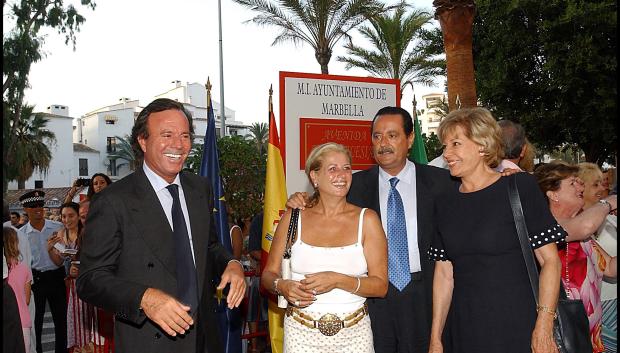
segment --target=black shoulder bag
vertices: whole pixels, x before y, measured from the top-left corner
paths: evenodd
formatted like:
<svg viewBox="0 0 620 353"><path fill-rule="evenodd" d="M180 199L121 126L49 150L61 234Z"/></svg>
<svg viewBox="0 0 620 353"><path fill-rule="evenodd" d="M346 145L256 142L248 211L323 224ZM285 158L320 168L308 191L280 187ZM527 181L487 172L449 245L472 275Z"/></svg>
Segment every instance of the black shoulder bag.
<svg viewBox="0 0 620 353"><path fill-rule="evenodd" d="M300 209L292 209L290 222L287 234L287 239L285 249L282 260L281 265L281 279L291 279L292 277L290 258L291 258L291 247L295 241L295 237L297 232L297 226ZM279 295L278 298L278 307L283 308L287 308L287 300L283 296Z"/></svg>
<svg viewBox="0 0 620 353"><path fill-rule="evenodd" d="M553 334L557 346L560 353L588 353L592 352L592 347L589 329L589 321L583 304L581 300L568 299L561 281L560 282L560 290L558 304L556 310L557 316L554 322ZM516 178L514 175L509 178L509 196L512 210L520 243L536 305L539 305L539 274L532 249L528 239L528 233L524 217L516 182Z"/></svg>

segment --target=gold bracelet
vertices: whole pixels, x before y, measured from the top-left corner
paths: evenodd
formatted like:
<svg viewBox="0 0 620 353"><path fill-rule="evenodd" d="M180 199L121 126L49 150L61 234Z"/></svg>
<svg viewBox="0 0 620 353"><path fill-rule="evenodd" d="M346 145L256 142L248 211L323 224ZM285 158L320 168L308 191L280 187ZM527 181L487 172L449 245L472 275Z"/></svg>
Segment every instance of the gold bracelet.
<svg viewBox="0 0 620 353"><path fill-rule="evenodd" d="M356 277L357 279L357 285L356 289L352 292L350 293L355 294L359 291L361 285L361 281L360 277Z"/></svg>
<svg viewBox="0 0 620 353"><path fill-rule="evenodd" d="M541 305L537 305L537 309L536 307L537 312L542 312L540 311L553 315L555 319L556 317L557 319L557 314L555 310L551 310L549 307Z"/></svg>
<svg viewBox="0 0 620 353"><path fill-rule="evenodd" d="M276 295L281 295L281 294L278 289L277 287L278 283L282 278L276 278L273 282L274 291Z"/></svg>

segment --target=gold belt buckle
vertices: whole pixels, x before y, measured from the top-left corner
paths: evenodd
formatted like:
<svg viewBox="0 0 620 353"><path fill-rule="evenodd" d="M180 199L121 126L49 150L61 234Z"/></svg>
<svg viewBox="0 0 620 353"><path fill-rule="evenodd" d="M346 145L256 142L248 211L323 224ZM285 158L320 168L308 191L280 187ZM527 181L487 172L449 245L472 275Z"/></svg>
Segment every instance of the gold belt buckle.
<svg viewBox="0 0 620 353"><path fill-rule="evenodd" d="M335 335L343 328L344 324L342 320L336 315L328 313L322 316L318 321L318 329L323 335L327 336L331 336Z"/></svg>

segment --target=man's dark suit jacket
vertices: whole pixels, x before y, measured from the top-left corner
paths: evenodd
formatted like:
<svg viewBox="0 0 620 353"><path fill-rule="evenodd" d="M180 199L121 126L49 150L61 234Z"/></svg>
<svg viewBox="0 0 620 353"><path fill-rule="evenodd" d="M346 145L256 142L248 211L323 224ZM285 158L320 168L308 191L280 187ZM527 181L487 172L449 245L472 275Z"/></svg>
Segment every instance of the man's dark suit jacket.
<svg viewBox="0 0 620 353"><path fill-rule="evenodd" d="M183 338L169 336L140 311L141 298L148 287L156 288L176 297L176 262L172 230L157 196L140 165L134 173L112 184L98 194L91 203L80 254L80 269L77 285L79 297L85 301L115 314L115 352L164 352L168 353L195 352L218 353L222 351L213 298L215 288L212 268L224 269L232 257L218 241L212 216L213 200L211 187L207 179L190 173L181 172L180 177L189 214L199 290L199 309L190 333Z"/></svg>
<svg viewBox="0 0 620 353"><path fill-rule="evenodd" d="M418 248L420 252L420 259L421 269L425 285L426 297L428 308L432 308L432 284L434 268L434 261L429 260L426 252L430 245L437 227L434 218L434 205L437 199L436 195L451 184L450 174L447 170L431 166L415 163L417 221L418 237ZM379 199L379 167L375 166L366 170L354 173L351 187L346 200L360 207L372 208L381 218ZM430 328L431 316L426 319Z"/></svg>

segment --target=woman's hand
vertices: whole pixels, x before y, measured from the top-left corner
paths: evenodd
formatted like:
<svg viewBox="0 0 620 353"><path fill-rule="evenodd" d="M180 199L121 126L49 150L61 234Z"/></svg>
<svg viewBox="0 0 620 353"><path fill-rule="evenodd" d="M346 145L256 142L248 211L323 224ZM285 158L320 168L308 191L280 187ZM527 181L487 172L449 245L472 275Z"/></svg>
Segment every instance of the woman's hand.
<svg viewBox="0 0 620 353"><path fill-rule="evenodd" d="M289 280L285 280L281 279L278 283L278 289L282 295L286 298L288 302L298 307L305 307L311 305L316 299L314 295L309 291L302 289L302 285L299 281Z"/></svg>
<svg viewBox="0 0 620 353"><path fill-rule="evenodd" d="M542 312L538 315L548 315L551 317L543 319L539 318L536 323L532 336L531 348L533 353L558 353L558 350L556 346L555 341L553 337L553 318L547 313Z"/></svg>
<svg viewBox="0 0 620 353"><path fill-rule="evenodd" d="M320 272L312 274L305 275L306 278L300 281L302 290L311 293L315 295L325 293L330 291L335 288L339 287L338 285L341 284L343 275L335 272L327 271L325 272ZM339 288L346 290L346 289L341 287Z"/></svg>
<svg viewBox="0 0 620 353"><path fill-rule="evenodd" d="M79 270L77 266L75 264L71 264L69 271L69 276L73 278L77 278L78 274L79 274Z"/></svg>

